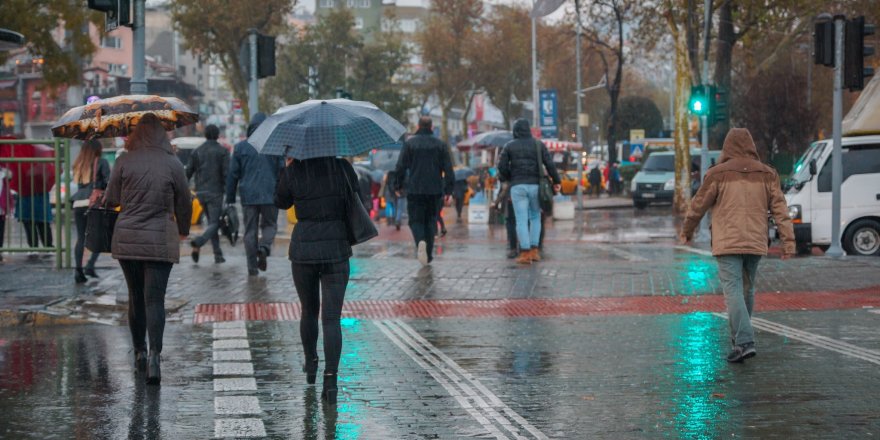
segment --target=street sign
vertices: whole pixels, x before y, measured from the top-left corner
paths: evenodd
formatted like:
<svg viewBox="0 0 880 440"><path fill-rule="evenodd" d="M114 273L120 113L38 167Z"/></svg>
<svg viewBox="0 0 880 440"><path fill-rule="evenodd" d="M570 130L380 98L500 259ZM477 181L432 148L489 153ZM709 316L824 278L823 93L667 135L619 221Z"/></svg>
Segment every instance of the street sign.
<svg viewBox="0 0 880 440"><path fill-rule="evenodd" d="M589 113L580 113L578 119L578 125L581 127L589 127L590 123Z"/></svg>
<svg viewBox="0 0 880 440"><path fill-rule="evenodd" d="M642 144L631 144L630 147L630 154L633 156L643 156L644 150L644 145Z"/></svg>
<svg viewBox="0 0 880 440"><path fill-rule="evenodd" d="M638 141L645 138L645 130L643 129L631 129L630 132L630 143L634 145Z"/></svg>
<svg viewBox="0 0 880 440"><path fill-rule="evenodd" d="M543 138L558 138L558 127L556 122L558 118L557 99L557 91L554 89L549 89L545 90L541 90L539 94L540 102L540 127Z"/></svg>

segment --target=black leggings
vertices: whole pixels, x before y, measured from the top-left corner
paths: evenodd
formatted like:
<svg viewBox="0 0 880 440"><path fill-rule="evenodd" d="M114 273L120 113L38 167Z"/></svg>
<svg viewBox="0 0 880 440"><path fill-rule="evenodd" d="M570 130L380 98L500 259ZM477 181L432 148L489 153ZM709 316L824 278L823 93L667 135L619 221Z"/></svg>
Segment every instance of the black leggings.
<svg viewBox="0 0 880 440"><path fill-rule="evenodd" d="M73 209L77 234L77 238L74 249L74 253L76 269L83 269L82 261L84 254L84 244L87 221L87 214L88 208L83 207ZM100 253L92 252L85 268L88 269L94 269L95 265Z"/></svg>
<svg viewBox="0 0 880 440"><path fill-rule="evenodd" d="M301 303L302 313L300 324L300 333L306 360L317 358L318 318L320 312L324 335L323 342L326 360L325 373L335 374L338 370L342 345L342 338L340 321L345 292L348 282L350 269L349 260L337 263L309 264L292 263L293 280Z"/></svg>
<svg viewBox="0 0 880 440"><path fill-rule="evenodd" d="M25 231L26 239L29 247L39 247L39 243L38 240L41 241L44 247L53 247L53 242L52 227L50 223L39 221L22 220Z"/></svg>
<svg viewBox="0 0 880 440"><path fill-rule="evenodd" d="M145 340L147 332L149 333L149 352L161 353L162 344L165 322L164 300L169 277L173 264L168 262L159 262L136 260L118 260L127 282L129 293L128 319L134 348L137 352L147 349Z"/></svg>

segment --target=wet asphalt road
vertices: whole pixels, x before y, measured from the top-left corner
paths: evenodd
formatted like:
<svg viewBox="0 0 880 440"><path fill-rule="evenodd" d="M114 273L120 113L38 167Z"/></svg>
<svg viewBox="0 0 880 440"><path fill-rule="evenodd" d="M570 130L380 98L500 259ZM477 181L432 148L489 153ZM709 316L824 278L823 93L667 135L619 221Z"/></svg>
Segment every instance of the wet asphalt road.
<svg viewBox="0 0 880 440"><path fill-rule="evenodd" d="M872 438L880 436L880 316L872 307L766 311L758 313L758 356L742 365L726 364L727 324L724 316L706 311L671 313L647 300L634 312L610 315L600 311L547 317L527 308L489 316L431 316L415 319L394 313L379 319L350 314L345 318L340 403L335 410L320 405L320 388L304 384L296 320L259 320L193 323L197 304L295 302L284 254L288 242L280 237L268 272L253 280L245 278L241 246L229 249L227 266L194 265L185 258L173 273L168 297L184 301L166 328L162 387L146 387L132 370L129 334L122 317L105 313L106 325L0 328L0 438L76 439L257 437L317 439L528 438ZM382 227L381 238L357 249L349 301L403 311L398 301L455 301L558 298L640 300L644 295L687 300L718 291L711 256L675 248L673 222L663 207L636 213L630 209L587 212L583 222L556 223L547 233L548 261L537 267L518 269L504 258L504 229L453 223L434 268L420 269L409 255L408 231ZM877 261L853 259L838 263L817 256L784 263L770 257L762 263L765 304L786 292L832 296L835 290L862 289L869 302L872 286L880 286ZM58 291L118 300L121 278L112 260L101 257L102 279L81 290L55 281ZM29 298L10 283L13 271L34 267L16 261L4 263L0 276L9 302ZM660 279L669 280L669 288L659 289ZM17 277L17 285L38 282ZM35 270L44 279L54 272Z"/></svg>

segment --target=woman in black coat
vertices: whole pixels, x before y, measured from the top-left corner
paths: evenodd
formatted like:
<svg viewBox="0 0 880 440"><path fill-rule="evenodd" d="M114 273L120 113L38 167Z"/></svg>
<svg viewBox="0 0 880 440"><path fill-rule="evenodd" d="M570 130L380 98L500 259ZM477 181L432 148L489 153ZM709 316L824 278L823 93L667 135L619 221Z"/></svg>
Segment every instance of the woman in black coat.
<svg viewBox="0 0 880 440"><path fill-rule="evenodd" d="M278 208L285 210L295 206L298 222L291 236L289 251L294 283L301 303L302 315L300 330L305 357L304 371L310 384L315 382L319 361L317 352L318 318L320 312L324 338L323 343L326 360L323 380L322 401L335 405L337 398L337 375L342 343L340 319L345 292L349 278L349 259L352 255L345 218L345 200L349 194L354 196L354 189L358 187L358 178L351 164L343 159L329 157L304 160L288 159L288 164L281 173L276 189L275 203Z"/></svg>

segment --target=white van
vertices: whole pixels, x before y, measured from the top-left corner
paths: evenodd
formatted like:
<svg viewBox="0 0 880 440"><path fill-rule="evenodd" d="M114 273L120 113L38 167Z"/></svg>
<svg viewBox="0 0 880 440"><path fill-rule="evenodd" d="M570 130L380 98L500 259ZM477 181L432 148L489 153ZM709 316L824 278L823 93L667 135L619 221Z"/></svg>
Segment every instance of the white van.
<svg viewBox="0 0 880 440"><path fill-rule="evenodd" d="M880 135L871 136L843 137L842 142L842 164L843 172L841 190L841 245L848 255L880 255ZM786 195L790 217L793 221L798 251L807 254L813 245L825 250L831 245L831 209L832 205L831 160L833 144L831 139L815 142L795 164L791 182L792 186Z"/></svg>

